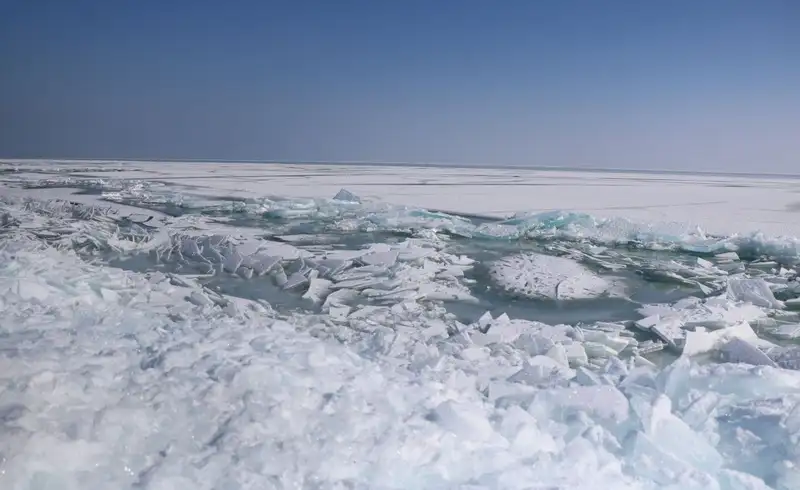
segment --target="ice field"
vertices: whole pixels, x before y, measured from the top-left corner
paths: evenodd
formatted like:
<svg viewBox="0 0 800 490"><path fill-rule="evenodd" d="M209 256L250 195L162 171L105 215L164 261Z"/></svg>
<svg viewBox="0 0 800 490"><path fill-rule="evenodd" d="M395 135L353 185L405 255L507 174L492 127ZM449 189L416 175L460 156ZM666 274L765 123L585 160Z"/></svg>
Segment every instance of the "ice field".
<svg viewBox="0 0 800 490"><path fill-rule="evenodd" d="M205 163L2 161L0 175L0 489L262 489L797 490L800 486L800 279L800 178L473 168Z"/></svg>

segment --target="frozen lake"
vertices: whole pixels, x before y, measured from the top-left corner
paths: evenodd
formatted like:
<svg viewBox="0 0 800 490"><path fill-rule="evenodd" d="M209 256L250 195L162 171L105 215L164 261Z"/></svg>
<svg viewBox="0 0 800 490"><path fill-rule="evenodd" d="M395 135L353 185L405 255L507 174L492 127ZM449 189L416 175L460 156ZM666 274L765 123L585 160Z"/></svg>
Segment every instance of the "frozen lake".
<svg viewBox="0 0 800 490"><path fill-rule="evenodd" d="M737 176L575 171L508 169L305 164L128 163L104 162L102 170L113 167L120 171L110 174L90 171L99 165L95 162L60 164L63 168L83 167L88 171L76 172L83 178L139 179L167 184L185 192L224 197L261 197L269 195L306 198L330 198L344 187L362 197L396 204L463 213L502 217L518 212L575 211L601 216L613 216L646 222L677 222L697 224L711 232L728 233L759 231L775 235L800 235L800 190L800 177ZM46 172L50 162L26 162L22 167ZM10 177L32 177L21 173Z"/></svg>
<svg viewBox="0 0 800 490"><path fill-rule="evenodd" d="M0 489L190 488L439 489L615 489L792 490L800 487L800 315L799 178L546 170L306 164L3 161L0 170Z"/></svg>

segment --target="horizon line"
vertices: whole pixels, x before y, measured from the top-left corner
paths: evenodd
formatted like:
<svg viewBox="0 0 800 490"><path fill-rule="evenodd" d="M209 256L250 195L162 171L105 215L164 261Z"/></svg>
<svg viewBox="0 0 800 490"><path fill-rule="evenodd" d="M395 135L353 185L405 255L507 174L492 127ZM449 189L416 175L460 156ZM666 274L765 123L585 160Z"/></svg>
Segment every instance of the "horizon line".
<svg viewBox="0 0 800 490"><path fill-rule="evenodd" d="M105 163L156 163L249 164L298 165L341 165L364 166L386 166L432 168L484 168L533 170L548 171L572 171L622 173L627 172L653 174L663 174L740 176L800 177L800 173L752 172L734 171L659 169L642 169L623 167L558 166L514 164L497 164L470 162L427 162L352 160L339 160L335 161L317 160L257 160L253 159L237 160L192 158L148 159L105 158L4 158L0 157L0 163L22 162Z"/></svg>

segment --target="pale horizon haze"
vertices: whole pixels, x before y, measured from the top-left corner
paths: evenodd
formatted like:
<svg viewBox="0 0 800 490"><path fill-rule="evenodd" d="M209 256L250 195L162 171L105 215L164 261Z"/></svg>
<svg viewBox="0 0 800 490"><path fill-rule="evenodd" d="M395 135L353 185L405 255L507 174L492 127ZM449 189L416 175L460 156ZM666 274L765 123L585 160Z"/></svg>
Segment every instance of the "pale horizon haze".
<svg viewBox="0 0 800 490"><path fill-rule="evenodd" d="M800 1L680 0L665 2L564 0L560 1L298 1L12 0L0 4L0 158L173 159L298 161L376 161L789 173L800 173Z"/></svg>

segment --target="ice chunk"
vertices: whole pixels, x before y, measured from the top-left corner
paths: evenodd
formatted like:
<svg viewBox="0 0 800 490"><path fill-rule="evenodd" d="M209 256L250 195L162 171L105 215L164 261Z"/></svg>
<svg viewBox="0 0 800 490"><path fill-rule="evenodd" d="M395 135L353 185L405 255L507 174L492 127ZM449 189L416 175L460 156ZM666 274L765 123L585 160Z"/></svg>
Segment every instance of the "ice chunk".
<svg viewBox="0 0 800 490"><path fill-rule="evenodd" d="M536 356L525 362L520 370L508 378L510 382L526 384L534 386L544 383L563 381L571 379L575 376L575 372L563 364L547 356Z"/></svg>
<svg viewBox="0 0 800 490"><path fill-rule="evenodd" d="M538 335L537 333L525 332L514 342L514 345L528 354L532 356L542 355L548 352L553 346L556 343L550 338Z"/></svg>
<svg viewBox="0 0 800 490"><path fill-rule="evenodd" d="M587 341L582 344L588 357L593 358L612 358L617 355L617 351L607 345L596 342Z"/></svg>
<svg viewBox="0 0 800 490"><path fill-rule="evenodd" d="M245 257L241 260L241 266L247 267L253 270L256 275L261 275L269 273L276 266L281 262L280 257L271 256L263 254L258 253Z"/></svg>
<svg viewBox="0 0 800 490"><path fill-rule="evenodd" d="M252 239L248 239L241 242L236 245L236 251L243 256L249 256L254 254L260 249L262 242L259 240Z"/></svg>
<svg viewBox="0 0 800 490"><path fill-rule="evenodd" d="M100 294L103 300L109 303L117 303L120 299L120 295L116 291L112 290L102 287L100 287Z"/></svg>
<svg viewBox="0 0 800 490"><path fill-rule="evenodd" d="M771 331L772 335L779 338L784 339L796 339L800 338L800 324L791 324L787 325L781 325L776 329Z"/></svg>
<svg viewBox="0 0 800 490"><path fill-rule="evenodd" d="M435 283L424 283L419 286L418 292L421 298L425 298L432 301L461 301L478 304L479 300L469 293L467 289L461 286L447 286Z"/></svg>
<svg viewBox="0 0 800 490"><path fill-rule="evenodd" d="M725 345L734 339L739 339L754 346L772 346L769 342L759 338L747 322L743 322L736 325L723 329L709 332L702 328L699 328L692 332L687 332L686 340L683 349L683 356L692 356L721 349ZM735 344L730 349L742 349Z"/></svg>
<svg viewBox="0 0 800 490"><path fill-rule="evenodd" d="M286 282L281 286L287 290L296 288L301 286L309 282L309 278L301 271L298 271L293 273L288 277Z"/></svg>
<svg viewBox="0 0 800 490"><path fill-rule="evenodd" d="M204 307L207 306L213 306L214 302L206 295L199 291L194 291L189 295L188 299L190 302L198 306Z"/></svg>
<svg viewBox="0 0 800 490"><path fill-rule="evenodd" d="M646 331L650 331L651 328L659 323L662 317L658 314L654 314L638 320L634 323L636 327L640 328L642 330Z"/></svg>
<svg viewBox="0 0 800 490"><path fill-rule="evenodd" d="M338 277L333 287L336 289L348 289L363 290L369 288L376 288L381 287L386 288L387 286L391 288L391 283L384 277L379 277L368 274L364 274L357 277L352 277L348 279L338 280Z"/></svg>
<svg viewBox="0 0 800 490"><path fill-rule="evenodd" d="M678 483L687 480L692 481L697 473L690 463L683 460L670 452L657 441L640 431L632 436L630 447L630 457L629 464L633 472L642 479L655 482L659 488L681 489L686 488Z"/></svg>
<svg viewBox="0 0 800 490"><path fill-rule="evenodd" d="M558 388L539 392L529 410L536 415L542 415L555 409L564 412L584 412L595 418L605 421L616 423L621 423L628 419L629 413L628 399L616 387L608 385L595 385L591 386L575 386L567 388Z"/></svg>
<svg viewBox="0 0 800 490"><path fill-rule="evenodd" d="M576 299L597 297L607 292L609 288L609 283L578 262L565 258L539 254L522 254L504 258L492 263L489 270L492 279L501 287L510 293L532 298L555 299Z"/></svg>
<svg viewBox="0 0 800 490"><path fill-rule="evenodd" d="M598 330L606 332L625 332L626 326L622 324L618 323L608 322L595 322L593 328Z"/></svg>
<svg viewBox="0 0 800 490"><path fill-rule="evenodd" d="M424 329L421 333L423 339L427 340L437 336L444 337L448 334L448 328L445 322L438 319L435 319L428 322L428 327Z"/></svg>
<svg viewBox="0 0 800 490"><path fill-rule="evenodd" d="M625 362L620 359L616 357L609 357L605 362L602 367L601 372L615 377L622 377L628 375L628 366Z"/></svg>
<svg viewBox="0 0 800 490"><path fill-rule="evenodd" d="M494 431L487 417L474 404L463 404L452 401L445 401L437 406L431 414L431 420L437 423L447 430L463 438L485 441L491 438L494 433Z"/></svg>
<svg viewBox="0 0 800 490"><path fill-rule="evenodd" d="M340 263L344 262L348 262L358 258L364 255L369 252L366 250L358 250L340 249L335 250L330 250L325 252L324 256L323 261L335 261Z"/></svg>
<svg viewBox="0 0 800 490"><path fill-rule="evenodd" d="M243 257L238 251L234 250L228 256L224 258L222 265L224 270L228 272L233 273L242 265Z"/></svg>
<svg viewBox="0 0 800 490"><path fill-rule="evenodd" d="M800 298L793 298L788 300L784 301L784 304L787 309L794 310L800 310Z"/></svg>
<svg viewBox="0 0 800 490"><path fill-rule="evenodd" d="M665 321L680 321L683 329L690 329L702 326L708 328L719 329L745 321L753 321L766 317L766 311L762 308L749 303L735 303L725 297L713 297L700 302L680 301L671 306L665 305L646 305L638 310L641 314L648 316L636 323L637 327L648 330L660 322Z"/></svg>
<svg viewBox="0 0 800 490"><path fill-rule="evenodd" d="M259 243L259 253L263 253L270 256L277 257L283 260L295 260L303 257L307 257L311 255L309 252L300 249L288 243L266 240L264 240Z"/></svg>
<svg viewBox="0 0 800 490"><path fill-rule="evenodd" d="M415 262L432 256L436 254L436 250L432 248L427 248L412 246L409 246L398 249L398 260L406 262Z"/></svg>
<svg viewBox="0 0 800 490"><path fill-rule="evenodd" d="M728 284L727 295L731 300L749 302L756 306L779 309L784 307L783 303L775 298L767 283L762 278L748 278L738 277L729 279Z"/></svg>
<svg viewBox="0 0 800 490"><path fill-rule="evenodd" d="M634 355L633 359L635 367L644 367L656 369L657 365L656 364L640 355Z"/></svg>
<svg viewBox="0 0 800 490"><path fill-rule="evenodd" d="M333 200L340 201L356 203L360 203L361 199L356 195L346 189L342 188L333 198Z"/></svg>
<svg viewBox="0 0 800 490"><path fill-rule="evenodd" d="M553 345L553 346L545 355L549 357L563 366L569 366L569 360L565 349L563 345L558 343Z"/></svg>
<svg viewBox="0 0 800 490"><path fill-rule="evenodd" d="M726 252L717 254L713 257L718 262L728 262L739 261L740 259L739 255L736 252L732 251L730 252Z"/></svg>
<svg viewBox="0 0 800 490"><path fill-rule="evenodd" d="M680 320L676 318L669 318L661 321L652 326L650 330L668 344L677 347L682 347L685 339L686 333L683 329Z"/></svg>
<svg viewBox="0 0 800 490"><path fill-rule="evenodd" d="M555 342L560 342L562 343L571 341L571 337L574 331L573 327L566 325L549 325L537 322L528 322L531 328L536 328L536 332L540 337L547 338Z"/></svg>
<svg viewBox="0 0 800 490"><path fill-rule="evenodd" d="M653 333L659 337L672 347L681 347L685 338L682 321L673 311L672 315L664 316L657 314L651 315L637 321L633 324L642 330L649 331Z"/></svg>
<svg viewBox="0 0 800 490"><path fill-rule="evenodd" d="M190 237L181 240L181 254L187 257L198 258L202 258L202 252L196 238Z"/></svg>
<svg viewBox="0 0 800 490"><path fill-rule="evenodd" d="M386 243L372 243L369 247L364 253L381 253L390 252L393 248L392 244Z"/></svg>
<svg viewBox="0 0 800 490"><path fill-rule="evenodd" d="M785 369L788 369L800 371L800 346L795 345L786 347L769 349L768 356L777 363L777 365Z"/></svg>
<svg viewBox="0 0 800 490"><path fill-rule="evenodd" d="M337 306L344 306L353 301L358 297L358 292L350 289L340 289L335 291L334 291L327 296L322 307L322 311L326 311L330 308Z"/></svg>
<svg viewBox="0 0 800 490"><path fill-rule="evenodd" d="M696 260L698 265L703 268L708 269L709 269L713 268L714 264L710 261L706 260L702 258L698 257Z"/></svg>
<svg viewBox="0 0 800 490"><path fill-rule="evenodd" d="M480 330L485 332L487 330L494 320L492 316L490 311L486 311L477 321L477 325Z"/></svg>
<svg viewBox="0 0 800 490"><path fill-rule="evenodd" d="M564 346L565 354L570 366L582 366L588 363L588 358L587 353L583 345L576 342L577 343L568 344Z"/></svg>
<svg viewBox="0 0 800 490"><path fill-rule="evenodd" d="M536 420L528 413L517 406L512 406L508 410L502 422L500 430L505 437L511 442L511 450L516 454L524 458L531 457L541 453L553 453L557 452L559 445L553 436L539 429L536 424Z"/></svg>
<svg viewBox="0 0 800 490"><path fill-rule="evenodd" d="M492 322L487 332L481 337L478 333L478 338L482 338L481 342L485 345L493 343L508 343L513 342L518 339L521 334L530 328L530 324L524 320L520 321L504 321L499 318Z"/></svg>
<svg viewBox="0 0 800 490"><path fill-rule="evenodd" d="M580 384L584 386L595 386L603 384L599 376L592 371L585 367L581 366L576 369L576 376L575 380Z"/></svg>
<svg viewBox="0 0 800 490"><path fill-rule="evenodd" d="M331 318L335 320L340 321L345 320L349 314L351 310L351 306L341 305L331 306L328 309L328 313Z"/></svg>
<svg viewBox="0 0 800 490"><path fill-rule="evenodd" d="M507 380L492 380L487 383L486 390L487 399L499 407L509 407L507 408L517 407L521 404L527 403L532 399L532 395L538 391L536 387L518 383L511 382Z"/></svg>
<svg viewBox="0 0 800 490"><path fill-rule="evenodd" d="M780 265L775 261L770 260L766 261L757 261L749 263L748 267L770 272L777 269Z"/></svg>
<svg viewBox="0 0 800 490"><path fill-rule="evenodd" d="M367 254L360 257L360 261L367 265L378 265L388 267L393 266L397 260L399 252L395 250L391 250L393 251L378 252Z"/></svg>
<svg viewBox="0 0 800 490"><path fill-rule="evenodd" d="M740 338L734 338L719 347L724 360L728 362L741 363L756 365L776 366L775 362L772 360L763 352L750 343Z"/></svg>
<svg viewBox="0 0 800 490"><path fill-rule="evenodd" d="M634 341L633 339L612 334L608 334L599 330L588 330L583 332L584 340L599 343L607 346L615 352L615 355L618 354Z"/></svg>
<svg viewBox="0 0 800 490"><path fill-rule="evenodd" d="M310 280L308 290L304 293L303 298L308 300L315 304L317 304L324 300L330 290L332 282L326 279L318 278L314 278Z"/></svg>
<svg viewBox="0 0 800 490"><path fill-rule="evenodd" d="M462 350L460 353L461 358L465 360L472 361L477 361L488 358L490 354L489 348L484 347L470 347Z"/></svg>
<svg viewBox="0 0 800 490"><path fill-rule="evenodd" d="M765 483L762 479L748 473L745 473L729 469L722 469L719 473L718 477L722 488L726 490L774 490Z"/></svg>
<svg viewBox="0 0 800 490"><path fill-rule="evenodd" d="M633 437L631 447L631 469L641 477L671 488L707 488L711 482L707 475L716 473L722 466L722 457L711 444L695 432L679 418L671 413L671 402L663 395L658 395L651 404L638 403L634 405L641 418L642 430ZM698 487L694 485L685 485L689 482L697 482ZM699 482L705 479L705 486Z"/></svg>
<svg viewBox="0 0 800 490"><path fill-rule="evenodd" d="M651 353L657 352L662 350L666 347L665 343L659 341L655 341L647 340L649 341L640 342L636 348L636 351L641 355L645 355Z"/></svg>

